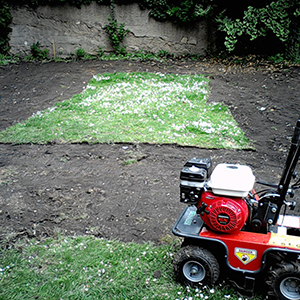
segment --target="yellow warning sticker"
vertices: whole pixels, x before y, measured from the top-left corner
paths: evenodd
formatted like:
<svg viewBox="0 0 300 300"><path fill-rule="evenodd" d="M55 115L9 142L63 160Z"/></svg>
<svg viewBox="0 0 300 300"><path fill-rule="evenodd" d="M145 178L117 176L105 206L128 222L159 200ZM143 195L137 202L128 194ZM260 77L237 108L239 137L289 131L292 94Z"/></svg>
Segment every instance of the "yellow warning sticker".
<svg viewBox="0 0 300 300"><path fill-rule="evenodd" d="M235 256L245 265L246 265L257 258L257 251L252 249L239 248L235 248Z"/></svg>

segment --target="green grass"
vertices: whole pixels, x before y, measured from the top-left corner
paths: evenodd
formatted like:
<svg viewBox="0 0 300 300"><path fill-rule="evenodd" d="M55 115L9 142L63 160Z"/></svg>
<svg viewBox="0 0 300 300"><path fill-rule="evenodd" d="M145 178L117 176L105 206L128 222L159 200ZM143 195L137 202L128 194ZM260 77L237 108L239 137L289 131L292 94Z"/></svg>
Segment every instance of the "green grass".
<svg viewBox="0 0 300 300"><path fill-rule="evenodd" d="M19 57L17 56L12 56L0 54L0 66L3 65L7 65L17 63L19 61Z"/></svg>
<svg viewBox="0 0 300 300"><path fill-rule="evenodd" d="M171 58L177 58L173 54L162 50L155 54L147 51L141 50L123 54L118 54L114 53L106 54L103 51L102 47L101 47L92 54L87 53L84 49L80 48L76 50L76 53L71 53L69 57L62 58L61 55L63 53L57 53L57 57L40 56L36 56L29 55L22 59L19 55L12 55L14 56L6 55L0 55L0 65L5 65L22 61L38 61L42 63L47 62L55 61L59 61L70 62L78 60L86 60L115 61L119 60L142 61L150 61L165 62ZM197 55L181 55L179 59L193 60L195 61L201 59L202 56L195 54ZM39 51L43 53L43 50Z"/></svg>
<svg viewBox="0 0 300 300"><path fill-rule="evenodd" d="M231 288L220 285L216 288L200 287L196 289L188 288L180 285L174 279L172 264L173 255L177 249L176 243L159 246L155 246L149 243L145 244L125 243L89 237L57 237L40 241L32 239L28 241L20 241L10 249L2 249L0 257L0 299L24 300L29 299L68 299L72 300L97 299L116 299L120 300L127 299L137 300L148 299L185 299L189 300L196 299L244 299L236 295Z"/></svg>
<svg viewBox="0 0 300 300"><path fill-rule="evenodd" d="M46 143L50 141L56 141L61 143L72 142L106 143L115 142L149 143L189 145L208 148L248 148L252 146L234 120L228 108L224 105L217 103L206 103L209 95L209 80L202 75L181 75L142 73L114 73L94 76L81 94L75 95L72 99L61 102L46 110L37 112L25 122L17 124L0 133L0 142L9 143Z"/></svg>

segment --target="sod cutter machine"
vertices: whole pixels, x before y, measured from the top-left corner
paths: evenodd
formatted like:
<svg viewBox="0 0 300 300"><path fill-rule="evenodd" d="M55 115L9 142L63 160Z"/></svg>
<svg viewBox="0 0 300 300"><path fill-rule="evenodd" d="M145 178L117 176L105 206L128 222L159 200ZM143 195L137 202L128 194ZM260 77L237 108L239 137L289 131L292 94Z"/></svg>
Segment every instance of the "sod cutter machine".
<svg viewBox="0 0 300 300"><path fill-rule="evenodd" d="M185 285L196 286L200 284L212 286L221 278L228 279L240 293L250 296L263 290L269 299L292 300L300 298L300 217L292 213L287 215L287 209L294 210L297 202L291 200L295 191L300 188L300 182L295 171L300 154L300 120L297 121L290 148L281 179L278 185L261 182L256 183L266 187L257 193L253 188L255 183L255 178L250 167L245 165L221 163L217 165L212 172L212 161L208 158L191 158L184 166L180 174L180 201L187 205L173 227L173 234L184 238L181 249L176 253L173 263L175 275L178 281Z"/></svg>

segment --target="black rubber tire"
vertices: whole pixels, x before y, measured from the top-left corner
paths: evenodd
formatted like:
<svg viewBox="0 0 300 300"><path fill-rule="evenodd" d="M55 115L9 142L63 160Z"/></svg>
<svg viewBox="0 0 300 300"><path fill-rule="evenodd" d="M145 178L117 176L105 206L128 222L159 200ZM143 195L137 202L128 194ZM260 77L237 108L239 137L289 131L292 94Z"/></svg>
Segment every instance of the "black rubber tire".
<svg viewBox="0 0 300 300"><path fill-rule="evenodd" d="M173 265L176 278L177 281L184 285L197 286L200 284L211 286L215 284L219 277L220 271L219 264L217 260L213 254L209 250L193 245L189 245L180 249L176 254L173 261Z"/></svg>
<svg viewBox="0 0 300 300"><path fill-rule="evenodd" d="M295 262L282 262L277 264L268 271L266 284L267 282L268 289L267 293L270 299L287 300L300 300L300 267L299 263Z"/></svg>

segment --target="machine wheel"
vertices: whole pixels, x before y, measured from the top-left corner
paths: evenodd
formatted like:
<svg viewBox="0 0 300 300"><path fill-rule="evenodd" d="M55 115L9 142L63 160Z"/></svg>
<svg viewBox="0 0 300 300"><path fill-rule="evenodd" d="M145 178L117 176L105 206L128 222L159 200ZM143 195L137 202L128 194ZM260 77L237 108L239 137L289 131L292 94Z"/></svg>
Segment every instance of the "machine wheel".
<svg viewBox="0 0 300 300"><path fill-rule="evenodd" d="M300 300L300 265L295 262L283 262L274 266L268 273L267 281L268 289L268 294L271 298L275 299L286 300Z"/></svg>
<svg viewBox="0 0 300 300"><path fill-rule="evenodd" d="M213 285L217 280L219 276L219 265L217 260L211 252L206 249L198 247L199 246L190 245L180 249L175 256L173 263L176 278L179 282L183 284L187 284L192 286L196 286L200 283L206 285Z"/></svg>

